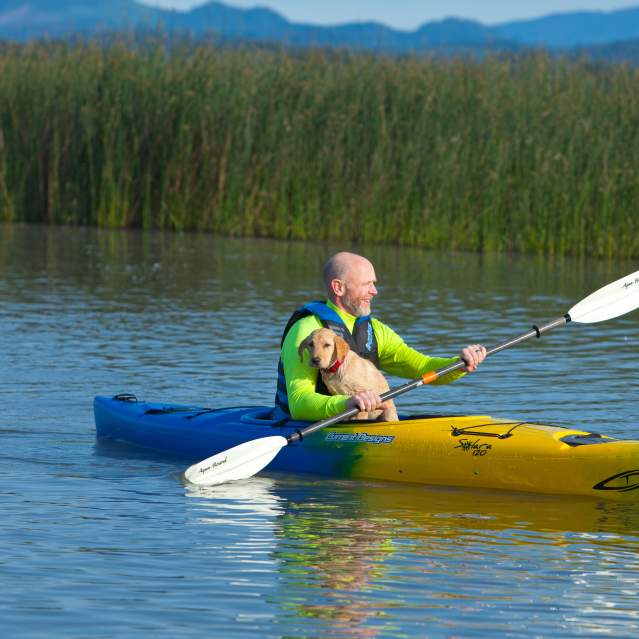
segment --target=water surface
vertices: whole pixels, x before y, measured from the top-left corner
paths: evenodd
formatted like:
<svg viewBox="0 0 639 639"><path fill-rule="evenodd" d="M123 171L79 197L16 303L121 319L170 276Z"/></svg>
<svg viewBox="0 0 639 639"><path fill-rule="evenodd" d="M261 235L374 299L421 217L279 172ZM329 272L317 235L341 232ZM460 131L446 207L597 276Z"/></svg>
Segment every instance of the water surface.
<svg viewBox="0 0 639 639"><path fill-rule="evenodd" d="M249 481L200 490L181 482L185 462L112 446L95 447L92 396L133 391L139 398L216 406L271 402L280 332L289 313L301 303L322 297L318 272L327 256L344 246L214 238L209 236L0 225L0 433L1 575L0 614L5 637L127 637L158 636L281 637L638 636L639 507L587 499L461 490L265 473ZM431 354L449 355L471 341L494 343L562 314L586 294L639 267L636 263L479 256L371 246L358 248L375 261L381 286L375 312L413 345ZM396 400L401 411L470 412L575 425L620 437L637 437L639 317L635 314L599 325L568 326L494 357L478 373L448 387L419 389Z"/></svg>

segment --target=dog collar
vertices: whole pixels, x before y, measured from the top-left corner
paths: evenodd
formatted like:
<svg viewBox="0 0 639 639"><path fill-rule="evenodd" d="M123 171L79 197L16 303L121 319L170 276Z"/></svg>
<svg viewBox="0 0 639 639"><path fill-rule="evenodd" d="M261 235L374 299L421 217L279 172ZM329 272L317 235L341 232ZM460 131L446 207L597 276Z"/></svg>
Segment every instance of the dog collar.
<svg viewBox="0 0 639 639"><path fill-rule="evenodd" d="M331 373L335 373L339 369L342 364L342 362L338 360L336 360L333 365L326 369L328 371Z"/></svg>

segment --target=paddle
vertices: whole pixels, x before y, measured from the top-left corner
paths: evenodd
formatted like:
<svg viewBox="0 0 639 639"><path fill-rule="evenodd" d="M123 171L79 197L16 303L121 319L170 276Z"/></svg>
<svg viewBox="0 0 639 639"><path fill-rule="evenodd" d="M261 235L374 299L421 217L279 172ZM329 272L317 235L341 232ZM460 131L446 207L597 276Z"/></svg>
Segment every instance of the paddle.
<svg viewBox="0 0 639 639"><path fill-rule="evenodd" d="M359 412L359 408L352 408L332 417L323 420L296 431L287 437L279 436L271 436L249 441L217 454L189 467L185 473L185 478L192 483L202 485L214 485L233 480L249 478L267 466L280 450L286 446L300 441L305 437L321 429L345 420ZM535 326L530 330L518 336L505 341L487 350L487 355L491 355L531 338L540 336L553 328L564 325L569 322L586 323L594 323L618 317L639 307L639 270L601 288L575 305L564 315L541 326ZM466 362L460 360L382 394L382 401L396 397L413 389L432 382L438 378L464 367Z"/></svg>

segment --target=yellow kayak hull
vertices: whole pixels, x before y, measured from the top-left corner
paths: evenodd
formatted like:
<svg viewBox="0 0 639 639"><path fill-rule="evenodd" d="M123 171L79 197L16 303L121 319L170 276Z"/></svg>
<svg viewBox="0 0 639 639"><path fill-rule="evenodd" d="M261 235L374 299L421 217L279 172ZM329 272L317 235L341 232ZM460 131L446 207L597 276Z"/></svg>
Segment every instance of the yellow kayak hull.
<svg viewBox="0 0 639 639"><path fill-rule="evenodd" d="M419 419L390 423L349 423L312 435L338 447L354 447L355 458L351 457L351 477L440 485L525 491L553 494L583 495L626 500L639 500L639 441L626 441L556 426L518 422L481 416L457 416Z"/></svg>

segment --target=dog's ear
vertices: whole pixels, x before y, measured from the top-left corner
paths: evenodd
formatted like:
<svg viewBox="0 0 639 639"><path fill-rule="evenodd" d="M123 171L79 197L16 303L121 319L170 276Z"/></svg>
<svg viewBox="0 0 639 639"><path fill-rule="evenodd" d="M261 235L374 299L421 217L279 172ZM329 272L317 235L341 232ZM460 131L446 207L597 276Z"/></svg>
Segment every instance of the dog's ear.
<svg viewBox="0 0 639 639"><path fill-rule="evenodd" d="M341 362L343 362L346 356L350 349L348 343L342 338L336 335L335 338L335 344L336 358Z"/></svg>
<svg viewBox="0 0 639 639"><path fill-rule="evenodd" d="M298 348L298 352L300 359L300 360L303 364L304 355L304 352L307 347L312 339L313 334L312 333L304 339L300 344Z"/></svg>

